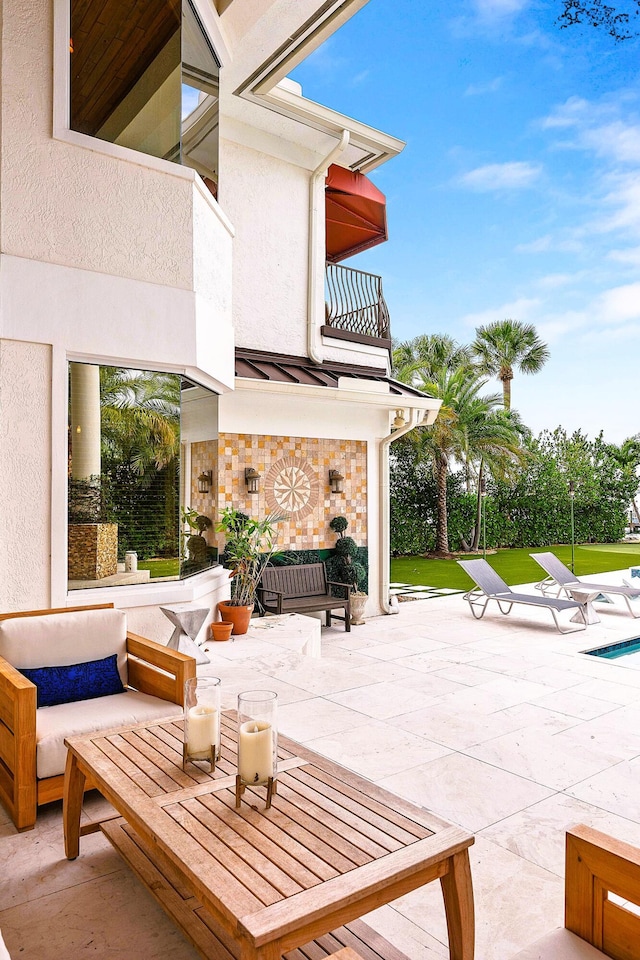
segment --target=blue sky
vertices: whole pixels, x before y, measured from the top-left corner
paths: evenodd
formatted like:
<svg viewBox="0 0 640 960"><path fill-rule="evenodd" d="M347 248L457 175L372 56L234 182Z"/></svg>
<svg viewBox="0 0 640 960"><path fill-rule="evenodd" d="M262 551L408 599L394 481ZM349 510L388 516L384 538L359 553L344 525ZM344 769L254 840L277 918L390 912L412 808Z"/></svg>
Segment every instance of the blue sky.
<svg viewBox="0 0 640 960"><path fill-rule="evenodd" d="M471 342L477 325L508 317L534 323L552 352L544 371L535 377L515 376L512 401L534 432L561 425L618 442L640 431L640 39L617 43L593 27L559 29L560 0L432 0L428 4L414 0L372 1L292 74L307 96L408 141L402 154L371 174L388 201L389 242L346 262L382 275L395 338L408 339L421 333L446 332L463 342Z"/></svg>

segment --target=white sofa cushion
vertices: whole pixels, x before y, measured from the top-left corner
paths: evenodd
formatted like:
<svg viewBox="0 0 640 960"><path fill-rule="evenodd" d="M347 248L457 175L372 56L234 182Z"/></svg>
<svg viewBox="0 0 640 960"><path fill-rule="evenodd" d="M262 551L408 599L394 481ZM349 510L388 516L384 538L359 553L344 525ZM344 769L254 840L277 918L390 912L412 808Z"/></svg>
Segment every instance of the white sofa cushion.
<svg viewBox="0 0 640 960"><path fill-rule="evenodd" d="M605 954L571 932L563 928L559 928L540 939L514 956L510 960L603 960Z"/></svg>
<svg viewBox="0 0 640 960"><path fill-rule="evenodd" d="M127 692L91 700L57 705L38 709L36 715L36 760L37 778L42 779L64 773L67 750L64 744L65 738L86 734L99 730L181 715L183 709L177 704L131 690Z"/></svg>
<svg viewBox="0 0 640 960"><path fill-rule="evenodd" d="M0 656L18 669L68 665L102 659L115 653L118 657L118 668L123 684L127 684L126 651L126 616L123 611L113 608L75 611L47 615L10 618L0 622Z"/></svg>
<svg viewBox="0 0 640 960"><path fill-rule="evenodd" d="M10 956L2 938L0 934L0 960L11 960Z"/></svg>

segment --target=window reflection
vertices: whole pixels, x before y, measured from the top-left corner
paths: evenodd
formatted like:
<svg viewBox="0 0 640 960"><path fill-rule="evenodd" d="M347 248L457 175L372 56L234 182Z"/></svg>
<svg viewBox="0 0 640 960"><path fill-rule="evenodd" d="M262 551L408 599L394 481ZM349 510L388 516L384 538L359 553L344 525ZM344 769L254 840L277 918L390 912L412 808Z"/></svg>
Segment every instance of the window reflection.
<svg viewBox="0 0 640 960"><path fill-rule="evenodd" d="M138 583L157 579L175 579L203 571L217 562L217 551L211 546L217 470L217 395L175 374L71 362L69 366L69 540L68 563L69 589ZM197 480L206 467L212 478L206 491Z"/></svg>
<svg viewBox="0 0 640 960"><path fill-rule="evenodd" d="M188 0L107 0L99 4L86 0L71 0L71 128L88 135L192 167L217 185L219 63L192 3Z"/></svg>

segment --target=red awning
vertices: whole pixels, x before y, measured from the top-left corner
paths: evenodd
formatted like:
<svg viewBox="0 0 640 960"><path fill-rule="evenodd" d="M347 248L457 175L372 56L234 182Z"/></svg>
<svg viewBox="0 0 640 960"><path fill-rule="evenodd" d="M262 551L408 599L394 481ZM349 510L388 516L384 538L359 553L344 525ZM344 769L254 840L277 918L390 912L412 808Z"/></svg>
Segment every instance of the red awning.
<svg viewBox="0 0 640 960"><path fill-rule="evenodd" d="M337 262L387 240L386 198L364 174L346 169L335 164L330 166L326 180L326 259L331 262Z"/></svg>

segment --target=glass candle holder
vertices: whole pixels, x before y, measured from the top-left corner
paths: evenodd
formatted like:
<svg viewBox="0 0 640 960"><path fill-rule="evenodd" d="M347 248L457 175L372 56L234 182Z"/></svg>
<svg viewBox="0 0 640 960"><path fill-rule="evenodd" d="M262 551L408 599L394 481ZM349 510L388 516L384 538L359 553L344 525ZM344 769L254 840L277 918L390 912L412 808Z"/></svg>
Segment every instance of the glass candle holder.
<svg viewBox="0 0 640 960"><path fill-rule="evenodd" d="M238 750L237 801L246 786L268 785L267 805L269 807L277 773L277 693L259 690L238 694Z"/></svg>
<svg viewBox="0 0 640 960"><path fill-rule="evenodd" d="M220 679L213 677L195 677L185 681L183 770L187 761L209 760L211 770L215 769L215 762L220 758Z"/></svg>

